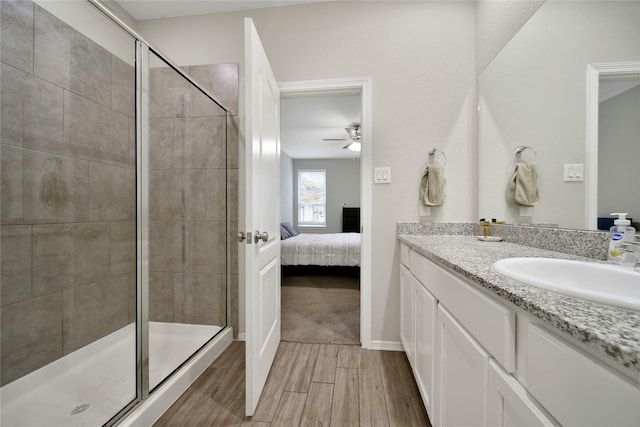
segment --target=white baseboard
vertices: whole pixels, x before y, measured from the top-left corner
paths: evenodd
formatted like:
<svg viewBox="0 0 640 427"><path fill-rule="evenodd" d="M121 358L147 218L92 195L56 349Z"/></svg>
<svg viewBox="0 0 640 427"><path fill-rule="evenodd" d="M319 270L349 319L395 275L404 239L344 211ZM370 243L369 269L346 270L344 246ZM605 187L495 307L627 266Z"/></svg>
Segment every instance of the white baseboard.
<svg viewBox="0 0 640 427"><path fill-rule="evenodd" d="M246 341L246 334L244 333L239 333L237 339L235 340L240 341Z"/></svg>
<svg viewBox="0 0 640 427"><path fill-rule="evenodd" d="M370 349L374 350L397 351L404 351L402 344L398 341L382 341L372 340Z"/></svg>

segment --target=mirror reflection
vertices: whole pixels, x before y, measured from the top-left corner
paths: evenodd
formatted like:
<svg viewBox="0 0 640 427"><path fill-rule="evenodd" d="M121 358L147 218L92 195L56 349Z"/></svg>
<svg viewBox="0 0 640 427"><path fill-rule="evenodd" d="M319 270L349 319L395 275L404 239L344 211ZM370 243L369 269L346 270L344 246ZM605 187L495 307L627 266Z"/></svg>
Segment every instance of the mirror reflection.
<svg viewBox="0 0 640 427"><path fill-rule="evenodd" d="M599 229L607 229L607 222L600 218L611 218L609 214L613 212L628 212L636 228L640 219L640 88L640 68L637 73L629 74L601 75L599 79L597 154L598 162L597 185L597 213Z"/></svg>
<svg viewBox="0 0 640 427"><path fill-rule="evenodd" d="M611 212L627 212L639 209L640 165L640 148L639 113L631 111L629 105L640 105L640 90L637 85L619 94L620 98L605 105L600 129L608 134L598 136L598 152L593 156L587 156L587 69L590 64L639 61L640 57L640 2L636 1L547 1L539 8L479 75L479 215L521 224L550 223L564 228L595 229L597 224L587 216L587 204L598 199L597 216L606 216ZM508 185L514 173L516 161L514 150L520 146L532 147L536 151L535 165L540 202L528 210L507 203ZM590 168L598 169L599 184L587 185ZM624 131L620 122L627 121L624 117L635 117ZM640 212L631 215L636 223L640 218ZM617 105L624 98L624 105Z"/></svg>

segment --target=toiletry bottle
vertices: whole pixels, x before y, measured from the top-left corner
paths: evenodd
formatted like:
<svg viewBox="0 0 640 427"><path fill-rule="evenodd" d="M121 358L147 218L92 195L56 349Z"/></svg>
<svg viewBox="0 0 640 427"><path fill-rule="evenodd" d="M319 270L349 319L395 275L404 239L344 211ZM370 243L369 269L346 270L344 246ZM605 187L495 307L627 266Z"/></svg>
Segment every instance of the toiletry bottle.
<svg viewBox="0 0 640 427"><path fill-rule="evenodd" d="M486 237L491 236L491 232L490 223L483 218L482 217L479 221L479 235Z"/></svg>
<svg viewBox="0 0 640 427"><path fill-rule="evenodd" d="M633 242L635 238L635 228L630 226L631 221L626 218L627 213L613 213L610 215L618 215L618 219L614 220L614 226L610 228L611 234L608 255L608 262L613 264L627 266L635 266L635 258L632 253L622 249L623 244L627 242Z"/></svg>

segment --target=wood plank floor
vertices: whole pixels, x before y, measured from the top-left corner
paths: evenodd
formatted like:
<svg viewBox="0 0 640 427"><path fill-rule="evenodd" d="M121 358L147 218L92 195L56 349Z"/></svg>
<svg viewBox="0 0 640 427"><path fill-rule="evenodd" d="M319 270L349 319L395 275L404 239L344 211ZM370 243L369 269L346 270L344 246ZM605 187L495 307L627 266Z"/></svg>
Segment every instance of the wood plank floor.
<svg viewBox="0 0 640 427"><path fill-rule="evenodd" d="M225 351L158 421L154 426L341 426L431 426L404 353L368 350L356 346L281 342L272 368L254 416L248 420L244 415L245 347L243 342L233 342L229 348Z"/></svg>

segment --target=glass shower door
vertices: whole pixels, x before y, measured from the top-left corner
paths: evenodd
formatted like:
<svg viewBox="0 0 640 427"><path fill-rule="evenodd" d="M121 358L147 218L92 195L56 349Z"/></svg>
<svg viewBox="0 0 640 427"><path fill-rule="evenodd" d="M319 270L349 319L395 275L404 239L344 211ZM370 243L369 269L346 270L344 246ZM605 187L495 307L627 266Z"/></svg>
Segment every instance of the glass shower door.
<svg viewBox="0 0 640 427"><path fill-rule="evenodd" d="M135 39L86 2L56 2L2 1L1 79L2 128L0 145L2 190L0 236L2 244L1 317L1 424L9 426L37 426L102 425L136 399L136 284Z"/></svg>
<svg viewBox="0 0 640 427"><path fill-rule="evenodd" d="M227 247L226 112L207 96L154 53L149 53L149 154L150 158L149 187L150 192L149 265L149 388L151 391L226 325Z"/></svg>

